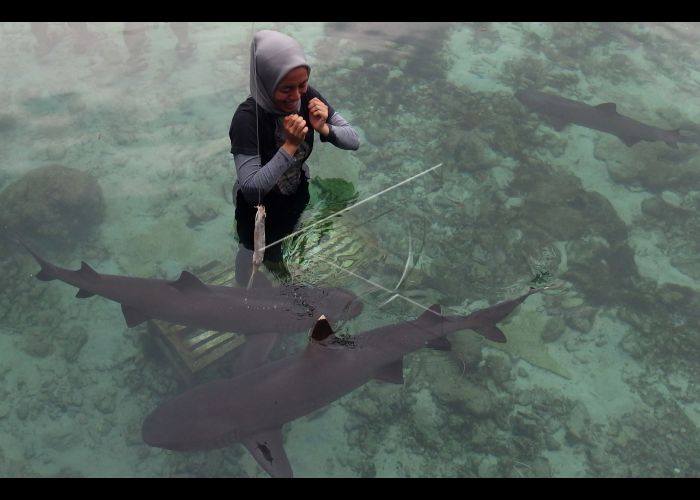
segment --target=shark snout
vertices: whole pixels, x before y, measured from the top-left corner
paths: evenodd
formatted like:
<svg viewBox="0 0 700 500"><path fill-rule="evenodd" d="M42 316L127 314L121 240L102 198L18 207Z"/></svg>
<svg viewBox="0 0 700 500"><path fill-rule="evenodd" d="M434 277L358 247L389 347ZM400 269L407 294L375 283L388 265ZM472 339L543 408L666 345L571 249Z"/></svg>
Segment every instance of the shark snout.
<svg viewBox="0 0 700 500"><path fill-rule="evenodd" d="M169 441L167 433L165 431L166 427L157 413L157 411L154 411L145 418L142 425L142 438L145 443L151 446L163 448L168 448L167 444Z"/></svg>
<svg viewBox="0 0 700 500"><path fill-rule="evenodd" d="M188 434L187 430L182 427L181 423L182 419L173 418L173 416L161 406L152 411L144 420L142 424L142 438L145 444L155 447L166 449L179 451L189 449L184 439Z"/></svg>
<svg viewBox="0 0 700 500"><path fill-rule="evenodd" d="M539 105L542 99L538 91L531 89L522 89L524 90L519 90L514 93L515 98L523 104L530 107Z"/></svg>

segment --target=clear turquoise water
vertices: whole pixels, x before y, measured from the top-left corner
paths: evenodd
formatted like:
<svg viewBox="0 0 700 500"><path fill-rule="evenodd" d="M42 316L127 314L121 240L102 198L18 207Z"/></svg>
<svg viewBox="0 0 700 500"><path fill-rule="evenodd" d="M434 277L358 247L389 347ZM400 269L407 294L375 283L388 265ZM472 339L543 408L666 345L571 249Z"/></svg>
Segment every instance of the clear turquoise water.
<svg viewBox="0 0 700 500"><path fill-rule="evenodd" d="M0 197L6 226L25 235L50 261L74 269L84 260L101 273L170 278L215 259L229 263L236 247L230 192L235 173L229 155L228 125L238 103L247 96L249 40L253 29L276 28L300 39L312 64L311 83L361 132L361 150L352 153L317 144L310 163L313 176L351 181L361 201L440 163L440 167L349 211L344 219L362 227L357 236L383 260L370 259L348 283L365 301L364 314L341 327L347 335L414 317L435 301L452 311L464 312L515 296L530 284L553 283L559 288L531 298L503 328L510 340L504 349L465 331L454 336L452 353L424 349L405 358L404 386L372 381L324 409L284 426L285 447L296 476L695 477L700 476L699 290L699 145L642 142L629 147L613 135L574 125L559 129L515 100L514 91L532 87L592 105L614 101L620 114L663 129L700 125L698 23L291 23L189 23L190 51L168 23L87 23L88 34L66 23L0 25L0 155ZM100 298L76 300L73 287L34 280L35 264L16 244L0 245L0 476L267 476L241 446L201 453L166 452L141 443L140 422L159 402L185 390L172 365L161 357L145 327L127 328L117 304ZM78 196L77 184L54 185L44 176L30 181L22 204L6 194L31 171L57 163L90 175L101 186L104 214L88 200L76 212L47 211L55 196ZM304 333L286 339L272 354L277 358L304 348ZM398 297L384 305L405 270L410 263Z"/></svg>

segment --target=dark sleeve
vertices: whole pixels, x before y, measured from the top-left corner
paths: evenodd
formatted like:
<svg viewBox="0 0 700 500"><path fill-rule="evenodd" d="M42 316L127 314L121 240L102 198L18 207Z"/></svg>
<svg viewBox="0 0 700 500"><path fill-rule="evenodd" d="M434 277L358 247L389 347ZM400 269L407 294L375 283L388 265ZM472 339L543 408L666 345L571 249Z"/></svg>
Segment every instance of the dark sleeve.
<svg viewBox="0 0 700 500"><path fill-rule="evenodd" d="M229 131L229 136L231 143L231 148L230 152L233 154L258 155L259 151L257 141L255 109L250 105L249 101L245 101L238 108L234 114Z"/></svg>

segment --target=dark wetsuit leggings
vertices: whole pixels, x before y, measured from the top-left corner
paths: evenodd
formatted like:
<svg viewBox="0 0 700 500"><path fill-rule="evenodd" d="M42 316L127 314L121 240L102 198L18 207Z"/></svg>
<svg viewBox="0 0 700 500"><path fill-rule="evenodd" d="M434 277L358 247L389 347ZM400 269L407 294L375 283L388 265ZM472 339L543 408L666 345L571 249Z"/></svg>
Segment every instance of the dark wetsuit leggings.
<svg viewBox="0 0 700 500"><path fill-rule="evenodd" d="M301 215L309 201L309 192L308 181L303 180L295 194L289 195L284 195L278 192L270 192L262 201L266 211L265 226L265 239L267 244L280 240L294 231ZM247 284L251 274L252 266L252 253L254 249L254 230L256 206L245 199L239 191L232 194L236 197L235 217L237 232L240 244L235 267L236 281L243 286ZM264 257L264 262L267 268L280 277L284 277L286 270L282 262L282 244L278 244L265 250Z"/></svg>

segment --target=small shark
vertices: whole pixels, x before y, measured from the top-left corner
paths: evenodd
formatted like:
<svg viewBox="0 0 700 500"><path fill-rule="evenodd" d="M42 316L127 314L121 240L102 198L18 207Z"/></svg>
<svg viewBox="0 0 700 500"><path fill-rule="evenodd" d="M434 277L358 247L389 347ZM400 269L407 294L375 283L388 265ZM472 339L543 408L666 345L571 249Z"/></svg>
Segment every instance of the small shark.
<svg viewBox="0 0 700 500"><path fill-rule="evenodd" d="M85 298L98 295L119 303L128 327L133 327L153 319L210 330L241 333L247 337L236 367L239 373L263 363L279 334L305 331L312 327L323 311L335 320L346 320L356 317L364 306L352 291L343 288L301 287L272 287L270 283L247 290L243 288L207 285L185 270L176 281L100 274L83 261L79 270L74 271L58 267L46 261L20 240L21 244L31 253L42 268L35 277L43 281L59 280L79 288L76 297Z"/></svg>
<svg viewBox="0 0 700 500"><path fill-rule="evenodd" d="M533 89L517 90L514 96L526 106L539 114L546 115L550 120L555 128L559 130L568 124L572 123L611 134L616 136L630 147L640 141L662 141L672 147L676 148L678 143L691 143L700 144L700 134L688 134L680 129L672 130L667 130L648 125L618 113L616 104L611 102L604 103L594 106L537 90Z"/></svg>
<svg viewBox="0 0 700 500"><path fill-rule="evenodd" d="M292 470L283 446L282 425L308 414L336 400L372 379L376 379L399 384L403 383L403 356L426 346L441 349L450 348L445 335L461 330L471 329L494 341L505 342L506 338L497 325L530 295L543 289L531 289L520 297L464 315L442 315L438 305L434 305L414 320L380 327L349 338L336 337L327 319L322 315L314 325L308 346L303 353L279 359L232 378L215 380L191 389L172 399L164 402L147 416L142 425L142 440L151 446L180 451L220 448L237 442L242 443L266 472L274 477L292 477Z"/></svg>

